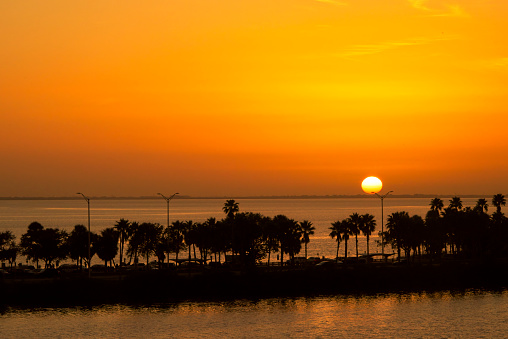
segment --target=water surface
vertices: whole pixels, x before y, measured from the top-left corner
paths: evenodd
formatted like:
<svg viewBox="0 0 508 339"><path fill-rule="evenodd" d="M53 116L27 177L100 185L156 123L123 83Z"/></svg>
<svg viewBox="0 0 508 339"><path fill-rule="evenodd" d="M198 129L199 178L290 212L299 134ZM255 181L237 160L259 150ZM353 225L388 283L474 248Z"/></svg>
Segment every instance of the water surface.
<svg viewBox="0 0 508 339"><path fill-rule="evenodd" d="M142 306L108 305L88 308L8 309L0 316L3 338L46 337L66 337L87 338L94 337L117 338L123 337L148 338L281 338L349 338L353 337L372 338L505 338L508 331L508 291L480 291L470 290L465 292L408 293L402 294L397 293L356 296L325 296L309 298L276 298L256 300L244 300L221 302L188 302Z"/></svg>

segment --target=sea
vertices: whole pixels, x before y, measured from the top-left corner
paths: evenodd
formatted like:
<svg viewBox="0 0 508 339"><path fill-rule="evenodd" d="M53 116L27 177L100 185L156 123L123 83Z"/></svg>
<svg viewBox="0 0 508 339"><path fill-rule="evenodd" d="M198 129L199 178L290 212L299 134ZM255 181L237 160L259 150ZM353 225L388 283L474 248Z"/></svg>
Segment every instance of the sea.
<svg viewBox="0 0 508 339"><path fill-rule="evenodd" d="M0 307L0 338L97 338L305 338L506 338L508 331L508 290L461 290L457 291L431 291L350 295L329 295L295 298L288 297L215 301L184 301L175 303L142 305L120 304L107 304L90 307ZM236 199L241 211L260 213L266 216L285 215L298 221L310 220L316 229L308 246L308 256L335 257L337 243L329 236L331 223L343 219L356 212L373 214L377 222L377 231L381 229L381 200L375 197L362 198L264 199ZM9 230L19 239L31 222L38 221L45 227L56 227L69 231L77 224L88 225L87 202L83 200L0 200L0 232ZM167 221L166 201L159 199L92 199L90 200L91 230L95 233L112 226L121 218L139 222L155 222L165 225ZM173 199L170 203L170 222L177 220L201 222L210 217L224 218L222 208L226 199ZM390 213L404 211L424 217L429 208L430 198L402 198L389 196L383 202L384 221ZM355 241L353 237L348 244L348 255L356 255ZM373 235L370 244L370 253L381 250ZM360 235L358 253L366 251L366 239ZM463 198L463 206L474 206L477 198ZM341 243L340 255L344 255L344 247ZM442 198L446 205L448 198Z"/></svg>

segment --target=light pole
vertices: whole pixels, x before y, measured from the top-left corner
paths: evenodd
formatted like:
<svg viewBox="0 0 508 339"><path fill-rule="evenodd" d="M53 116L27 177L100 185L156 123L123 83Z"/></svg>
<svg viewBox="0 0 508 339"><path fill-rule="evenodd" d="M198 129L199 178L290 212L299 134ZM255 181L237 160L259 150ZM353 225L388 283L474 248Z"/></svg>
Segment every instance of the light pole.
<svg viewBox="0 0 508 339"><path fill-rule="evenodd" d="M90 280L91 272L91 258L90 251L91 243L90 236L91 238L90 223L90 199L83 194L78 192L77 194L82 196L87 202L88 208L88 277Z"/></svg>
<svg viewBox="0 0 508 339"><path fill-rule="evenodd" d="M382 212L382 230L381 235L382 239L382 256L385 262L386 262L386 258L384 255L384 203L383 205L384 200L389 194L393 192L394 191L390 191L383 195L381 195L375 192L371 192L373 193L380 198L381 202Z"/></svg>
<svg viewBox="0 0 508 339"><path fill-rule="evenodd" d="M169 203L175 196L176 195L180 193L175 193L169 197L169 198L160 193L156 193L159 195L164 199L166 200L167 204L167 220L168 228L170 224L168 223L170 222L169 215Z"/></svg>

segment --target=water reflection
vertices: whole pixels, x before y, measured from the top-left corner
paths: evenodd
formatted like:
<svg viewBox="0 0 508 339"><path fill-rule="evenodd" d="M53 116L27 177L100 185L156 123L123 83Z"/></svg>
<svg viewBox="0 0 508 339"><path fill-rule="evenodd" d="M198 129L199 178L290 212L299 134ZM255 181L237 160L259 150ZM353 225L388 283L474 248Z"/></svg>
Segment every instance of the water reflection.
<svg viewBox="0 0 508 339"><path fill-rule="evenodd" d="M508 331L508 307L508 291L489 291L470 290L459 292L428 292L400 294L396 293L354 296L321 296L309 298L281 298L211 302L185 302L173 304L133 305L106 305L94 307L19 309L13 308L5 309L1 317L2 337L7 338L55 336L66 337L175 337L180 338L203 337L311 337L315 338L360 336L367 337L503 337Z"/></svg>

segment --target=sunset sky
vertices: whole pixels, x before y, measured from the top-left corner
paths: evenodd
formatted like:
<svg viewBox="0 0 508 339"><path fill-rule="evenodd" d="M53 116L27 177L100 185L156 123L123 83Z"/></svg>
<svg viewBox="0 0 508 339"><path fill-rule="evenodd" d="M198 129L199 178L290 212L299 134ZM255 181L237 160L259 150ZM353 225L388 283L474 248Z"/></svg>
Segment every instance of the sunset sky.
<svg viewBox="0 0 508 339"><path fill-rule="evenodd" d="M116 1L98 0L76 1L61 0L29 1L0 1L0 179L0 196L71 196L80 191L90 196L135 196L179 192L183 195L208 196L362 194L360 185L365 176L379 176L385 188L399 194L508 194L508 0L204 0Z"/></svg>

